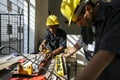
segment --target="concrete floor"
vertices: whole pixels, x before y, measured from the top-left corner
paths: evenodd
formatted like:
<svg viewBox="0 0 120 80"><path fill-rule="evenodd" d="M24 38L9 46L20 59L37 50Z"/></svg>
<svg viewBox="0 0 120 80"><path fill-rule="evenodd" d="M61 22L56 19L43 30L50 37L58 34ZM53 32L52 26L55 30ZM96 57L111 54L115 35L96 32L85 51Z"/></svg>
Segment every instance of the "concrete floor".
<svg viewBox="0 0 120 80"><path fill-rule="evenodd" d="M69 77L71 78L68 80L75 80L75 78L77 75L78 73L79 75L79 72L85 67L83 66L77 66L77 68L76 66L77 70L75 75L75 65L71 65L70 68L70 73L69 71L70 75Z"/></svg>

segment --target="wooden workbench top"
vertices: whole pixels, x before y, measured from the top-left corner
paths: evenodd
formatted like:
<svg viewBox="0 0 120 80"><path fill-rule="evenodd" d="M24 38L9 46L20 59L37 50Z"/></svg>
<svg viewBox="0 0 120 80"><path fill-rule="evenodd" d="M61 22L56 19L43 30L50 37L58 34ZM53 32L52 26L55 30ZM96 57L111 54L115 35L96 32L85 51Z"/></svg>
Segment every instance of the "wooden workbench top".
<svg viewBox="0 0 120 80"><path fill-rule="evenodd" d="M17 63L19 59L23 59L24 57L23 56L19 56L7 55L0 55L0 70L2 70L12 65L13 64ZM33 54L23 54L28 57L34 56L33 55Z"/></svg>
<svg viewBox="0 0 120 80"><path fill-rule="evenodd" d="M0 70L1 70L10 66L13 64L17 63L19 59L23 59L25 57L21 56L17 56L7 55L8 56L0 57ZM46 72L44 76L49 80L51 80L51 77L57 75L58 76L55 72L54 68L55 64L54 66L55 60L56 59L52 59L50 62L50 63L47 69L50 70ZM59 76L60 79L63 80L67 80L67 71L66 64L66 60L67 59L63 58L63 62L65 70L65 75L63 77ZM30 58L29 59L35 56L35 54L25 54L24 55L28 57L26 58ZM57 76L57 78L58 78L58 77Z"/></svg>

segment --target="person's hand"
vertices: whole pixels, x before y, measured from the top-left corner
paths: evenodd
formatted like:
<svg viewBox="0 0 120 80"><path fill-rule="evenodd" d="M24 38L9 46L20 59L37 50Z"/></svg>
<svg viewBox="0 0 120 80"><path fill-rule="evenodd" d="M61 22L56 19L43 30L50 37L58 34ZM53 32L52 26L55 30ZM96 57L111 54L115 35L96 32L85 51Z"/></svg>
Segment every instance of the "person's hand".
<svg viewBox="0 0 120 80"><path fill-rule="evenodd" d="M39 47L39 51L41 51L42 53L43 49L45 49L45 44L41 44Z"/></svg>

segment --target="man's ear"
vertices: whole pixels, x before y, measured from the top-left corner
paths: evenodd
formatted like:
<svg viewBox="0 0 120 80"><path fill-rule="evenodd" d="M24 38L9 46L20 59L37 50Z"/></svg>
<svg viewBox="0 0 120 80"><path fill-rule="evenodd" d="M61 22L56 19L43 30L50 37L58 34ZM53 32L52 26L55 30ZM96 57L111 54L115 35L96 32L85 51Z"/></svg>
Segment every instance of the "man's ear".
<svg viewBox="0 0 120 80"><path fill-rule="evenodd" d="M86 5L85 10L89 12L90 14L93 10L93 9L91 5Z"/></svg>

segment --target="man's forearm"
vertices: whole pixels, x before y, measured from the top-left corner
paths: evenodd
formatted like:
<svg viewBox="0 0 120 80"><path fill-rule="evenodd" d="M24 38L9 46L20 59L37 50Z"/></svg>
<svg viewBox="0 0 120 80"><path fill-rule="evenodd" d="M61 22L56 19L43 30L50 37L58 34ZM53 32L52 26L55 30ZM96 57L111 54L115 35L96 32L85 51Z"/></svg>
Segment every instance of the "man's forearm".
<svg viewBox="0 0 120 80"><path fill-rule="evenodd" d="M67 50L66 54L63 54L64 57L69 57L79 50L79 48L80 50L82 46L76 43L74 46Z"/></svg>
<svg viewBox="0 0 120 80"><path fill-rule="evenodd" d="M53 55L58 54L64 49L64 47L60 47L56 49L52 52Z"/></svg>
<svg viewBox="0 0 120 80"><path fill-rule="evenodd" d="M76 78L76 80L96 80L96 79L106 67L107 66L108 66L110 62L114 59L115 55L116 54L107 51L101 50L97 53L96 54L91 60L88 64L87 67L84 68Z"/></svg>
<svg viewBox="0 0 120 80"><path fill-rule="evenodd" d="M71 56L72 55L80 49L81 49L82 46L76 43L68 52L70 55Z"/></svg>

